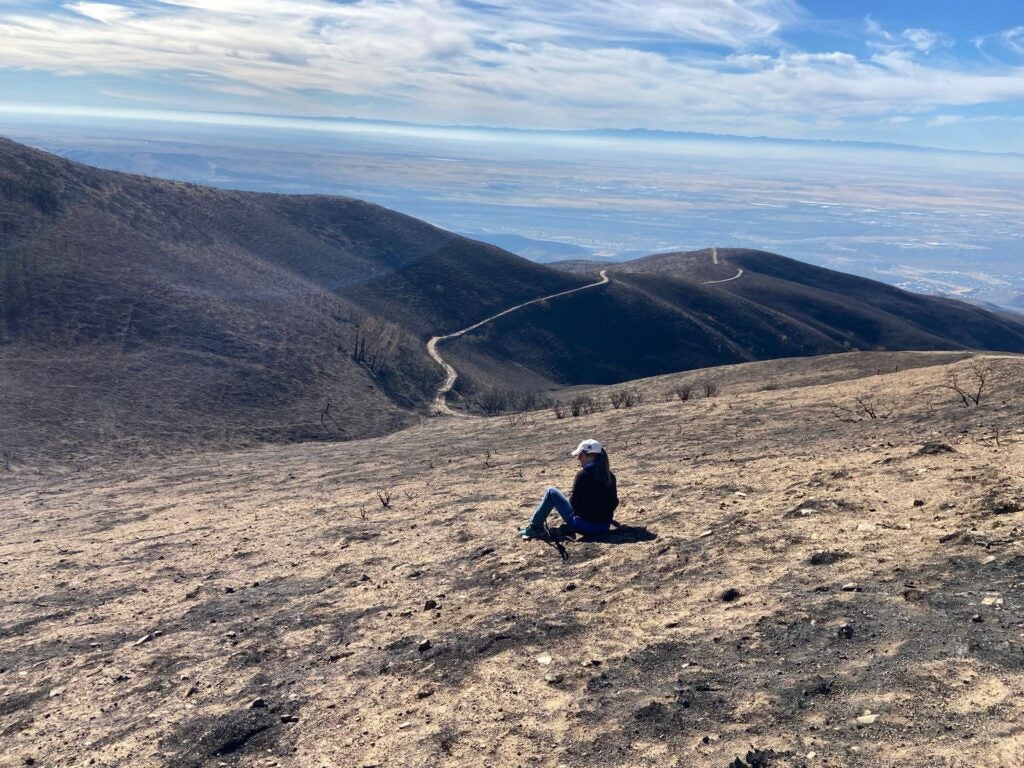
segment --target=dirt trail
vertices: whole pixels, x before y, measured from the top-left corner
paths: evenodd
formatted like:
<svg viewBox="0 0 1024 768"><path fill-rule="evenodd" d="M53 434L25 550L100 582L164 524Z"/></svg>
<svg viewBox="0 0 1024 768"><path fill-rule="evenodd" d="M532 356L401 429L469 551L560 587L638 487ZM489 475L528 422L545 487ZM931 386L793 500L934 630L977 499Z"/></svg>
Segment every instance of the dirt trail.
<svg viewBox="0 0 1024 768"><path fill-rule="evenodd" d="M706 281L701 284L705 285L709 285L725 283L738 279L744 274L744 270L741 268L737 268L737 274L728 278L720 280ZM712 247L712 259L714 264L717 265L721 263L718 257L717 247Z"/></svg>
<svg viewBox="0 0 1024 768"><path fill-rule="evenodd" d="M458 377L458 373L440 354L436 348L439 342L458 337L474 330L496 319L528 306L600 286L608 283L607 270L601 270L599 274L601 279L594 283L528 301L514 306L454 333L442 336L432 337L427 344L427 352L446 372L446 379L435 395L434 408L436 415L463 415L448 407L446 399L447 395L452 389Z"/></svg>

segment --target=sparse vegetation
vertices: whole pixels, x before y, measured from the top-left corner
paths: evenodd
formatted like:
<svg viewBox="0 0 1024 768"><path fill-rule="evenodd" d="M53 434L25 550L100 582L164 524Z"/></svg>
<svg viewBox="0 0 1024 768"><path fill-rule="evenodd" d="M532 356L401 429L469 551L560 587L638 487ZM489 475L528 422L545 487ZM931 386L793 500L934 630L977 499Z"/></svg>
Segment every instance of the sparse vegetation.
<svg viewBox="0 0 1024 768"><path fill-rule="evenodd" d="M610 403L614 409L625 408L630 408L643 402L643 391L635 389L624 389L614 390L610 393L609 398Z"/></svg>
<svg viewBox="0 0 1024 768"><path fill-rule="evenodd" d="M682 402L686 402L692 399L694 388L692 384L678 384L669 391Z"/></svg>
<svg viewBox="0 0 1024 768"><path fill-rule="evenodd" d="M331 413L332 404L329 400L322 410L320 416L320 421L321 425L328 434L340 434L342 431L341 423L340 425Z"/></svg>
<svg viewBox="0 0 1024 768"><path fill-rule="evenodd" d="M850 404L845 404L833 401L828 405L833 417L842 421L851 422L890 418L895 410L895 404L889 401L885 401L873 394L856 395Z"/></svg>
<svg viewBox="0 0 1024 768"><path fill-rule="evenodd" d="M989 383L993 370L991 363L975 359L970 362L966 375L954 370L948 372L948 380L943 387L954 392L959 399L963 407L968 408L980 405L982 398Z"/></svg>
<svg viewBox="0 0 1024 768"><path fill-rule="evenodd" d="M577 417L594 413L601 411L600 402L595 398L588 395L580 395L573 398L569 404L569 411L573 417Z"/></svg>
<svg viewBox="0 0 1024 768"><path fill-rule="evenodd" d="M716 382L710 381L705 381L702 386L703 392L705 398L712 398L718 396L719 392L719 386Z"/></svg>
<svg viewBox="0 0 1024 768"><path fill-rule="evenodd" d="M390 363L397 348L401 330L392 324L375 317L368 316L354 325L354 336L351 356L354 362L365 367L373 373L379 373Z"/></svg>
<svg viewBox="0 0 1024 768"><path fill-rule="evenodd" d="M517 397L516 393L508 389L491 388L483 391L472 401L486 416L494 416L515 410L517 405Z"/></svg>

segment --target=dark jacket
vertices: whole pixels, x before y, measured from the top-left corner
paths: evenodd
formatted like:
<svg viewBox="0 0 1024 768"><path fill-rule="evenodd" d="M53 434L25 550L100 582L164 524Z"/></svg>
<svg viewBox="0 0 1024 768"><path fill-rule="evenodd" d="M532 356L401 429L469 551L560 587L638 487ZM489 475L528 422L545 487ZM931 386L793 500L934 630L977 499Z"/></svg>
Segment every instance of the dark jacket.
<svg viewBox="0 0 1024 768"><path fill-rule="evenodd" d="M611 485L604 485L598 478L595 465L591 464L579 471L576 476L570 496L570 502L576 515L586 521L598 525L610 524L613 518L613 513L619 504L615 475L611 473Z"/></svg>

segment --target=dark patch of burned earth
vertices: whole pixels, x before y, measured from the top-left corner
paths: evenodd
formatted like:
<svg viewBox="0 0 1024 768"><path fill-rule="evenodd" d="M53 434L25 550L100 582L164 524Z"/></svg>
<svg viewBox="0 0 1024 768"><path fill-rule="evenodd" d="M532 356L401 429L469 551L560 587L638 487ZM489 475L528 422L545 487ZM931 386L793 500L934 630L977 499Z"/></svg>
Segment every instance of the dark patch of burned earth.
<svg viewBox="0 0 1024 768"><path fill-rule="evenodd" d="M233 711L223 716L191 719L177 728L161 742L161 747L174 752L174 757L166 762L168 768L201 768L213 764L248 764L247 757L257 753L283 755L289 753L294 737L281 721L281 716L266 708Z"/></svg>
<svg viewBox="0 0 1024 768"><path fill-rule="evenodd" d="M326 598L314 602L314 598L338 587L333 578L314 579L291 577L272 580L229 593L213 595L192 605L179 620L168 625L168 632L207 632L212 624L224 637L218 654L227 656L225 665L251 677L244 683L231 711L223 714L189 719L161 741L163 749L174 753L167 766L195 768L217 762L244 764L254 754L290 755L296 736L293 724L281 718L299 718L306 701L293 693L308 676L349 654L343 649L357 636L359 621L380 612L381 608L339 611L336 602ZM293 654L278 638L287 631L322 628L300 654ZM245 708L256 698L264 698L267 706L254 709Z"/></svg>
<svg viewBox="0 0 1024 768"><path fill-rule="evenodd" d="M567 615L548 618L523 617L514 613L502 612L484 616L470 627L455 629L429 637L429 648L422 645L424 638L417 636L405 636L389 644L376 654L369 656L357 669L357 674L368 675L382 674L415 676L417 671L427 664L431 665L433 680L442 685L456 686L472 675L478 663L509 649L535 646L541 644L567 642L580 631L580 624Z"/></svg>

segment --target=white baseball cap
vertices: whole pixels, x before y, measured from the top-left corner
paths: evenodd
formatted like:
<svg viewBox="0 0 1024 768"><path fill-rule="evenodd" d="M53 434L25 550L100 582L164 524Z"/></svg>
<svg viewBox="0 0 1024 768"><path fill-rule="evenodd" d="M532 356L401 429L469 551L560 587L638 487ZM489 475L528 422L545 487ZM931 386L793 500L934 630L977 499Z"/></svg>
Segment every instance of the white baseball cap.
<svg viewBox="0 0 1024 768"><path fill-rule="evenodd" d="M584 439L572 453L571 456L575 457L582 453L599 454L604 450L602 444L596 440L592 439Z"/></svg>

